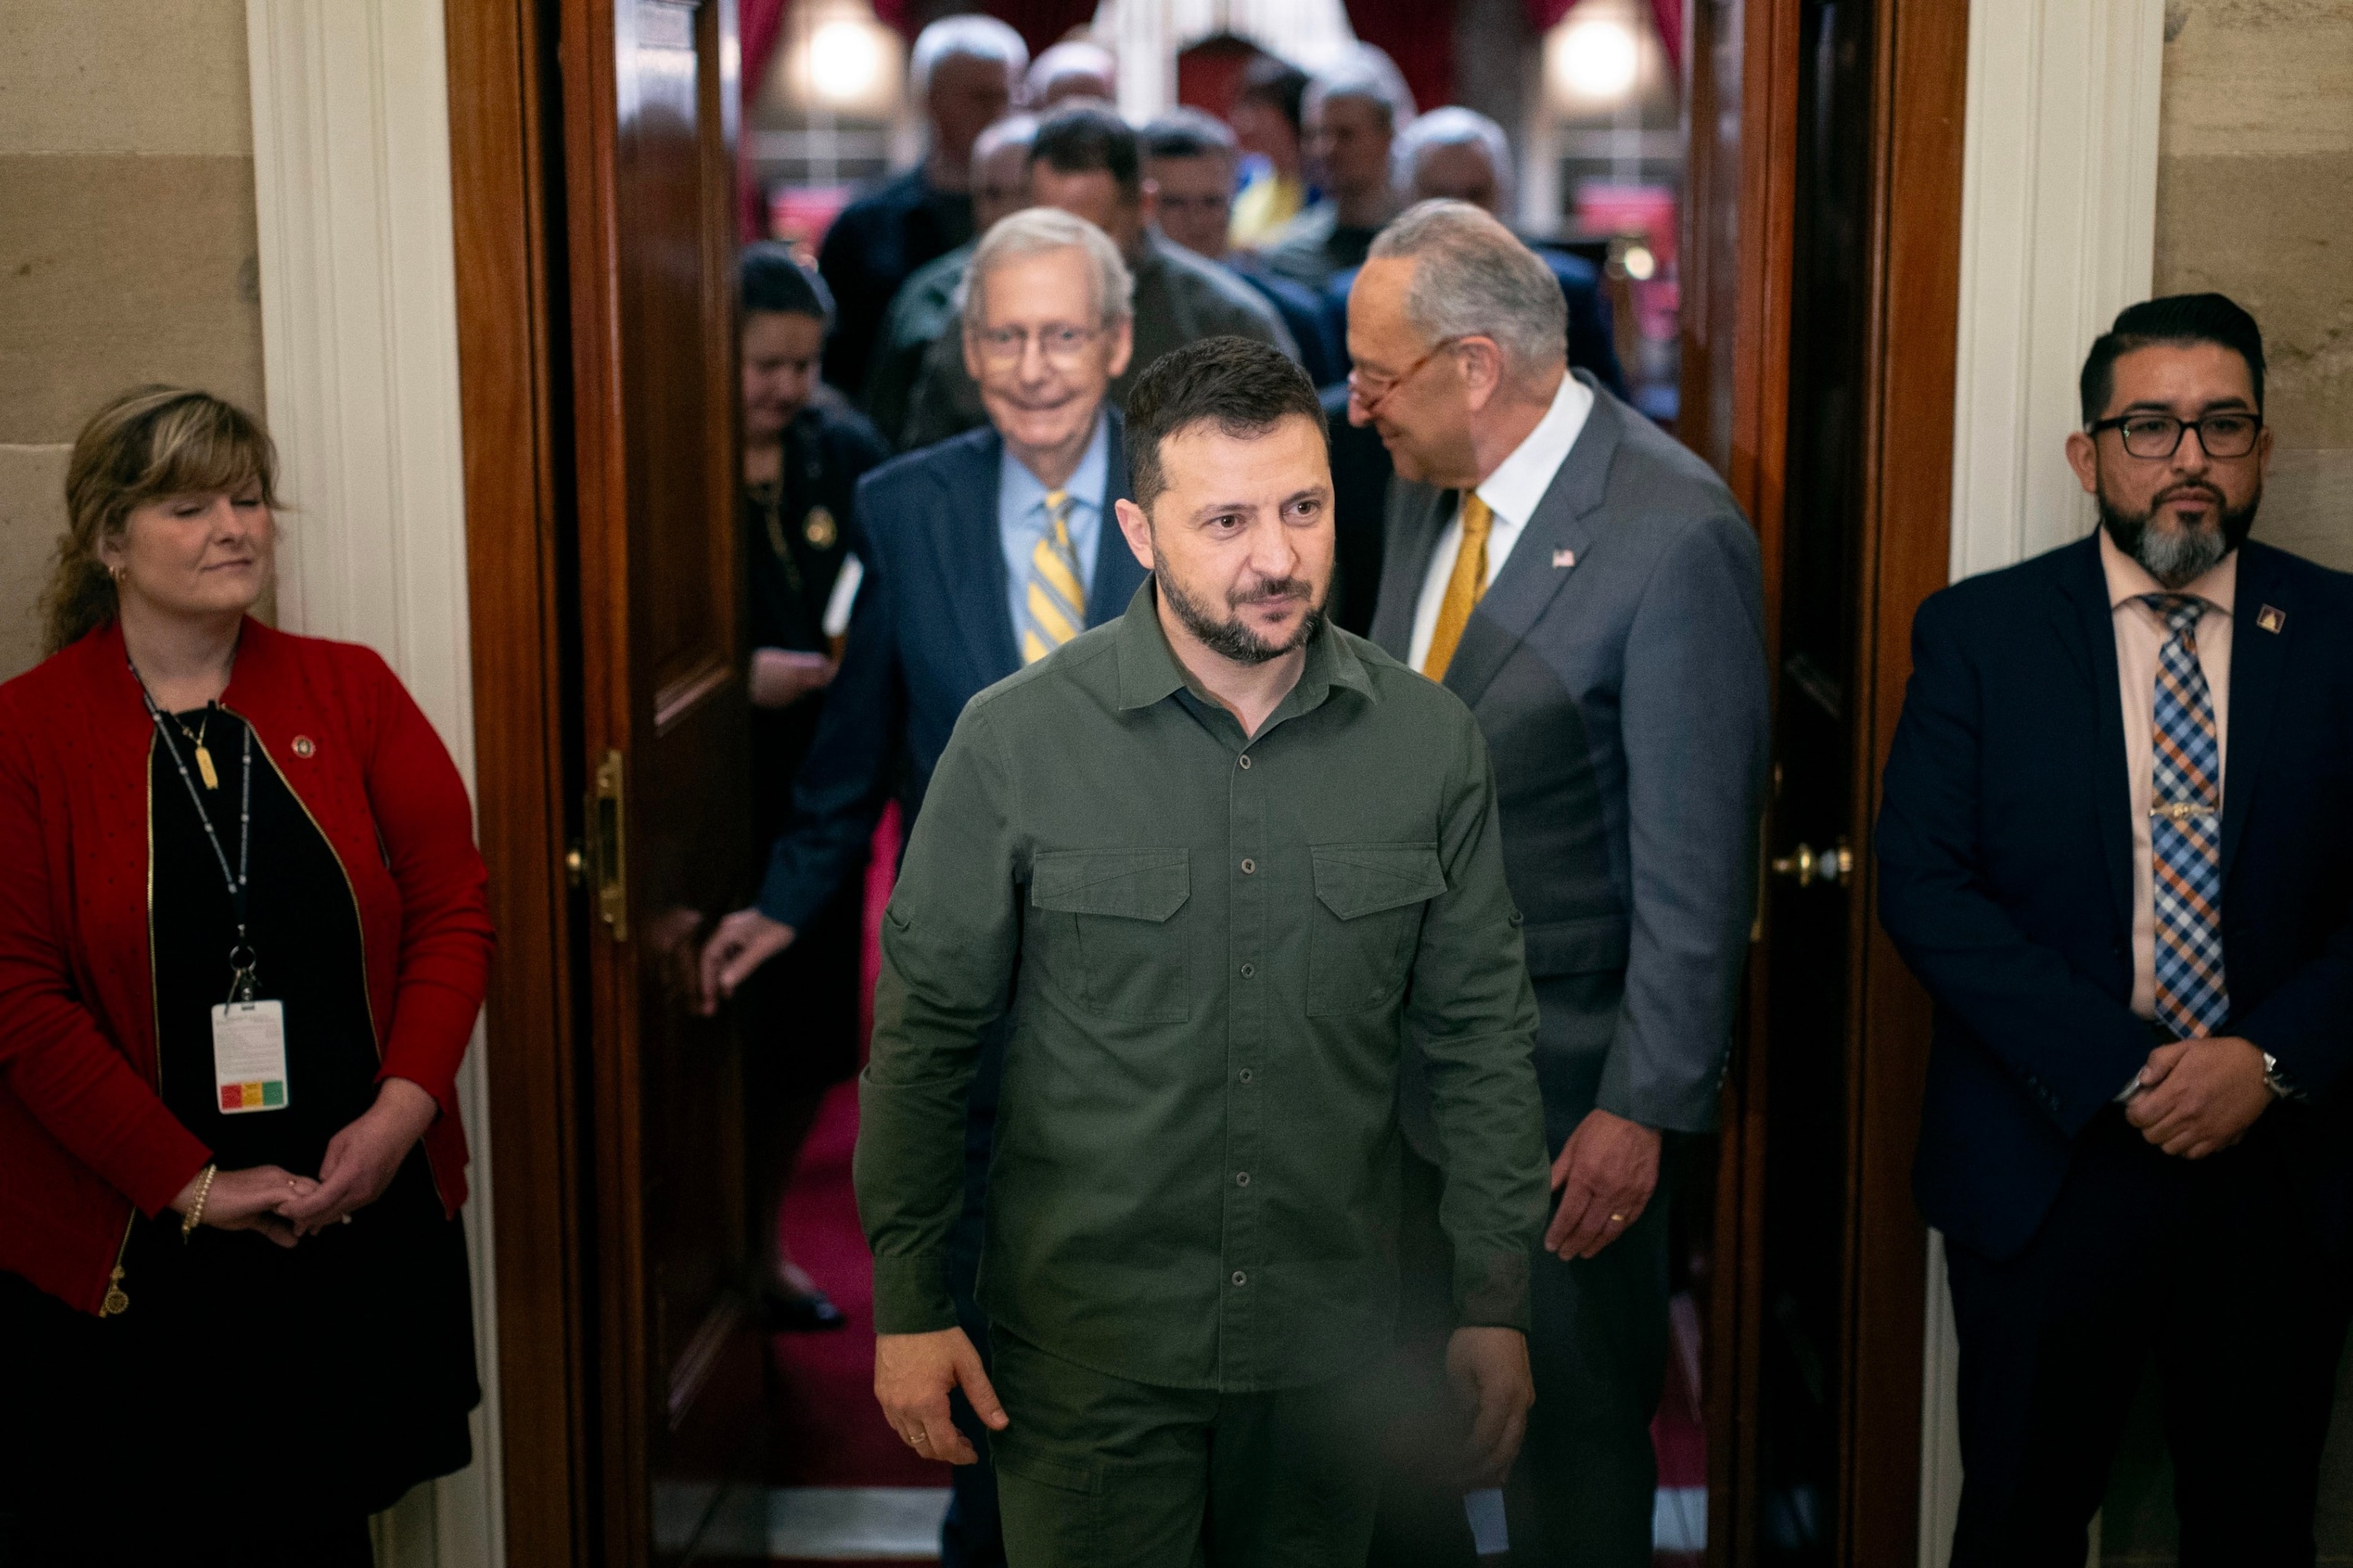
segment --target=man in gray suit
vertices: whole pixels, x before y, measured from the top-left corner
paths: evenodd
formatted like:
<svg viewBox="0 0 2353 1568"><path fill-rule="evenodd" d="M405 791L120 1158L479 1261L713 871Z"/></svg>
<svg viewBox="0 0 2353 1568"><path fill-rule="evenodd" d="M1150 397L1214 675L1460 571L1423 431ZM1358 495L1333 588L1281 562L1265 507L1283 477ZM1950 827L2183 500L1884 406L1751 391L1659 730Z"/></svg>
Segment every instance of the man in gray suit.
<svg viewBox="0 0 2353 1568"><path fill-rule="evenodd" d="M1351 420L1376 428L1396 464L1374 641L1461 695L1480 722L1496 765L1506 865L1542 1012L1536 1052L1557 1206L1533 1255L1535 1404L1525 1449L1504 1490L1513 1563L1648 1565L1656 1473L1649 1436L1668 1353L1668 1224L1659 1185L1663 1136L1712 1129L1753 915L1758 822L1769 747L1759 544L1724 485L1704 463L1564 359L1564 297L1551 271L1492 216L1464 202L1429 201L1406 212L1377 238L1350 295ZM1384 1549L1391 1561L1462 1561L1471 1545L1461 1510L1399 1507ZM1405 1125L1425 1160L1434 1150L1409 1072Z"/></svg>

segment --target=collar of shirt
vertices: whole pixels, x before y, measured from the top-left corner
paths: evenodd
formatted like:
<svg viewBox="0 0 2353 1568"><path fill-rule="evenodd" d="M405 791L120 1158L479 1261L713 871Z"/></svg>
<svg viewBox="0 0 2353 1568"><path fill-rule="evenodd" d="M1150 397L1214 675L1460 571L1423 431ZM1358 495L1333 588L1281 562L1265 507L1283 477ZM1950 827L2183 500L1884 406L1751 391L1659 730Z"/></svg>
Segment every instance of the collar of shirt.
<svg viewBox="0 0 2353 1568"><path fill-rule="evenodd" d="M1487 577L1492 584L1585 426L1595 400L1592 391L1575 376L1565 372L1549 408L1532 431L1475 490L1493 514L1487 551Z"/></svg>
<svg viewBox="0 0 2353 1568"><path fill-rule="evenodd" d="M1148 577L1132 599L1115 630L1119 678L1119 708L1125 711L1146 707L1181 693L1210 711L1225 714L1238 736L1240 725L1225 708L1198 686L1177 659L1159 621L1155 579ZM1353 690L1370 699L1375 695L1369 674L1331 621L1325 618L1309 640L1300 679L1250 743L1261 738L1286 719L1322 705L1335 686Z"/></svg>
<svg viewBox="0 0 2353 1568"><path fill-rule="evenodd" d="M2203 600L2213 609L2226 615L2234 615L2236 574L2239 557L2235 548L2212 567L2180 590L2168 590L2145 567L2117 546L2104 525L2098 531L2100 556L2112 610L2130 604L2161 628L2164 623L2154 609L2142 601L2145 596L2179 591Z"/></svg>
<svg viewBox="0 0 2353 1568"><path fill-rule="evenodd" d="M999 466L997 518L1008 577L1009 604L1013 623L1018 627L1029 574L1031 552L1049 526L1045 503L1048 488L1008 449ZM1071 532L1081 581L1092 588L1108 471L1108 414L1099 413L1092 438L1064 489L1071 498Z"/></svg>

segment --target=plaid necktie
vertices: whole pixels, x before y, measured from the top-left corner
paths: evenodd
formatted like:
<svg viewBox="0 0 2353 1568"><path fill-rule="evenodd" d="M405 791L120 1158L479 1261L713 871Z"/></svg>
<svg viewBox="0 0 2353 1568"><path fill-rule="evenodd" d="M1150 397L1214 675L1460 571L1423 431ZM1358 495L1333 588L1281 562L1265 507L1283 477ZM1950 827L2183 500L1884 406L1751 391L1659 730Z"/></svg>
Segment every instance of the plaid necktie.
<svg viewBox="0 0 2353 1568"><path fill-rule="evenodd" d="M2154 698L2151 838L2155 923L2155 1009L2158 1021L2182 1039L2209 1036L2230 1012L2220 924L2221 759L2212 699L2197 652L2196 628L2207 606L2192 596L2160 594L2143 597L2172 633L2160 652Z"/></svg>
<svg viewBox="0 0 2353 1568"><path fill-rule="evenodd" d="M1023 664L1033 663L1077 635L1085 625L1084 595L1068 522L1073 499L1059 489L1043 497L1049 524L1032 549L1020 629Z"/></svg>

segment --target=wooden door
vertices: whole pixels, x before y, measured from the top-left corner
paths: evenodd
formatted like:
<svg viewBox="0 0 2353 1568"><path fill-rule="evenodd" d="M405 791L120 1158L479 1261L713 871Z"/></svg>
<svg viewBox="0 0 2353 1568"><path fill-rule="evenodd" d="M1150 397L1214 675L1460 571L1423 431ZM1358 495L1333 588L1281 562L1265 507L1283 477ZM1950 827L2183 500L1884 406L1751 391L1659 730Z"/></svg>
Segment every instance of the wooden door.
<svg viewBox="0 0 2353 1568"><path fill-rule="evenodd" d="M590 1194L593 1199L603 1562L612 1564L765 1555L759 1437L765 1426L763 1347L746 1294L740 1067L733 1030L693 1016L693 957L703 927L738 895L750 854L737 574L733 294L734 14L729 0L564 0L561 21L575 459L586 954Z"/></svg>
<svg viewBox="0 0 2353 1568"><path fill-rule="evenodd" d="M1727 1564L1877 1564L1911 1561L1915 1553L1926 1238L1907 1187L1927 1033L1926 1006L1873 919L1869 841L1879 776L1907 673L1910 613L1946 577L1967 7L1897 6L1893 0L1703 0L1694 13L1685 438L1724 473L1761 532L1775 686L1775 762L1745 1033L1726 1084L1709 1250L1710 1562Z"/></svg>

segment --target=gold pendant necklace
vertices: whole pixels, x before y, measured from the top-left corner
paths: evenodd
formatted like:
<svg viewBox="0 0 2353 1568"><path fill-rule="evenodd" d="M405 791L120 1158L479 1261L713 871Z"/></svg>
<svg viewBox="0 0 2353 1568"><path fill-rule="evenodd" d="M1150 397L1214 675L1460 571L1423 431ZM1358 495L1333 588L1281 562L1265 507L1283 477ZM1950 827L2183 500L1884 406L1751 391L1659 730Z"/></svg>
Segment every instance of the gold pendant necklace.
<svg viewBox="0 0 2353 1568"><path fill-rule="evenodd" d="M206 740L212 705L207 705L206 712L196 731L192 732L174 715L174 723L193 745L198 771L207 790L218 789L218 776Z"/></svg>

